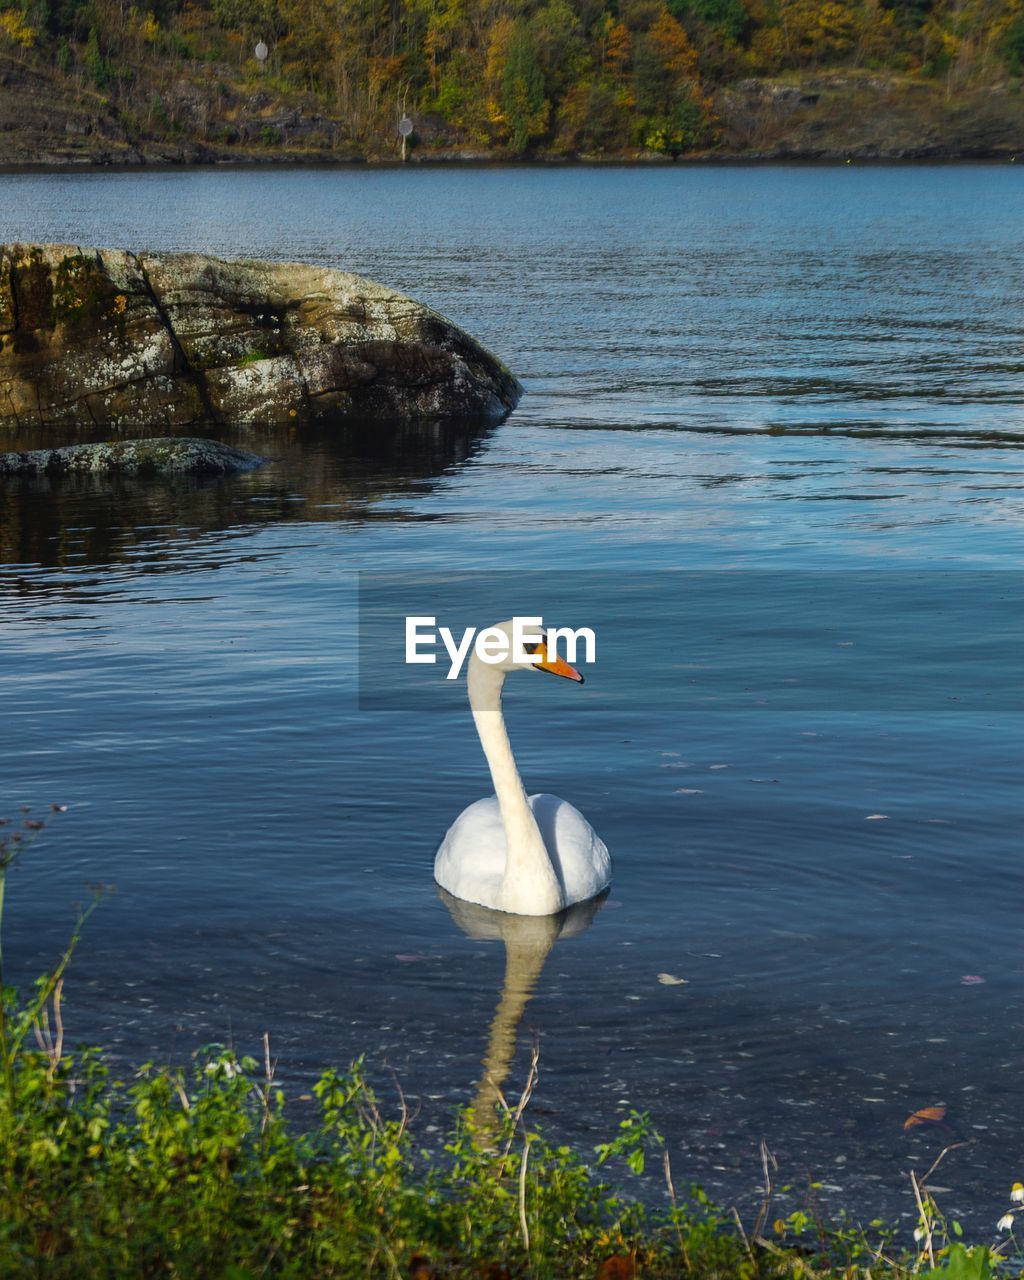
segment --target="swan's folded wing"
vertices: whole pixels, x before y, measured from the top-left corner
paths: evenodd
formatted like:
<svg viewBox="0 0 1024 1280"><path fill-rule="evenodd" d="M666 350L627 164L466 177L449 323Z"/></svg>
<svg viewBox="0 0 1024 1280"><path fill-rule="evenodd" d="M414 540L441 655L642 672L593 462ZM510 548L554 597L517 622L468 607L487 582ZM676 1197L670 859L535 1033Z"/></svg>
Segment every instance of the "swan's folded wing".
<svg viewBox="0 0 1024 1280"><path fill-rule="evenodd" d="M435 858L434 877L438 884L456 897L492 908L497 906L505 868L506 854L506 838L497 799L493 795L467 807L448 830Z"/></svg>
<svg viewBox="0 0 1024 1280"><path fill-rule="evenodd" d="M611 859L606 846L583 815L569 802L548 793L530 796L529 801L565 894L566 905L587 901L607 888L611 881Z"/></svg>

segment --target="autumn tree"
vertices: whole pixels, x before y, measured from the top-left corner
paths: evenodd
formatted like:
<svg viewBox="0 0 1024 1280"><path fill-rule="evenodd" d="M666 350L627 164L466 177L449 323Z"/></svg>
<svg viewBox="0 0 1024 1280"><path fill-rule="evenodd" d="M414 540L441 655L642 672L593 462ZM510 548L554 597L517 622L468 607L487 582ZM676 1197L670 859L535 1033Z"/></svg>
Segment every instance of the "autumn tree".
<svg viewBox="0 0 1024 1280"><path fill-rule="evenodd" d="M542 136L547 129L550 113L550 104L545 96L544 74L539 63L530 27L525 19L500 18L494 25L488 55L487 77L491 87L490 113L492 122L500 131L513 153L521 154L532 141Z"/></svg>
<svg viewBox="0 0 1024 1280"><path fill-rule="evenodd" d="M707 140L710 135L708 115L711 107L701 93L697 53L680 23L662 6L647 32L637 38L634 57L634 79L636 103L640 117L638 122L639 140L648 148L675 153L691 149Z"/></svg>

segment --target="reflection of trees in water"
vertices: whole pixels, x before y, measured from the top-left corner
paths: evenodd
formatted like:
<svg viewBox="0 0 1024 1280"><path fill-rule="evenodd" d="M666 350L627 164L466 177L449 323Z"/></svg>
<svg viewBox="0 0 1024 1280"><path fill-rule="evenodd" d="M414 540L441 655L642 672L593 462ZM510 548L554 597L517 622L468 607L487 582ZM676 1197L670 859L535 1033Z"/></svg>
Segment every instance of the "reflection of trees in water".
<svg viewBox="0 0 1024 1280"><path fill-rule="evenodd" d="M0 565L59 567L111 564L138 559L140 547L146 547L145 568L179 567L180 545L209 533L286 522L348 521L372 518L372 503L421 488L449 467L470 458L486 432L425 422L416 426L388 428L378 425L325 432L247 431L219 437L268 457L269 463L256 471L224 478L38 477L0 481ZM45 447L52 441L18 440L3 445L4 449Z"/></svg>
<svg viewBox="0 0 1024 1280"><path fill-rule="evenodd" d="M485 1138L494 1132L497 1118L496 1109L502 1105L503 1089L515 1054L519 1026L550 952L557 940L578 936L588 929L607 898L607 892L557 915L541 917L513 915L496 911L458 899L439 888L439 894L459 928L470 937L483 940L501 940L505 945L506 965L500 997L491 1023L483 1070L470 1110L473 1126L480 1137Z"/></svg>

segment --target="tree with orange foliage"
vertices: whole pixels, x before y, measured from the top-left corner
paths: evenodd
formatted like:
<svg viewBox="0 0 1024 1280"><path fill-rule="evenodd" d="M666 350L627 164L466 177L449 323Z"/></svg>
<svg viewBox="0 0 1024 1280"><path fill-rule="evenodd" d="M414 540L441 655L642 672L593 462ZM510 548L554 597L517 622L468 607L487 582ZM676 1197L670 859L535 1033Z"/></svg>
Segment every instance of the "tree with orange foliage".
<svg viewBox="0 0 1024 1280"><path fill-rule="evenodd" d="M710 100L702 93L697 53L680 23L662 6L647 32L636 40L634 59L634 82L637 107L641 114L637 124L637 141L649 149L675 154L704 144L712 137Z"/></svg>

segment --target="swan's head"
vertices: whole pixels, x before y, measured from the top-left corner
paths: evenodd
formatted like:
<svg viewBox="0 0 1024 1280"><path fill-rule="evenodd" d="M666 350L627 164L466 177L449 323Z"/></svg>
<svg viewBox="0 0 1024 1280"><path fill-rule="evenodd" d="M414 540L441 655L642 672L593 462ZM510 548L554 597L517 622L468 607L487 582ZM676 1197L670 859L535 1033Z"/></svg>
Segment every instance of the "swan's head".
<svg viewBox="0 0 1024 1280"><path fill-rule="evenodd" d="M583 684L584 676L574 667L560 657L549 644L548 633L543 629L533 629L520 625L518 637L525 637L524 649L534 661L525 665L515 661L515 648L517 636L515 620L509 620L484 629L477 637L477 641L486 643L488 634L493 635L495 651L502 647L496 633L503 632L507 657L495 662L485 664L495 671L506 673L525 669L542 671ZM473 662L482 662L475 652Z"/></svg>

